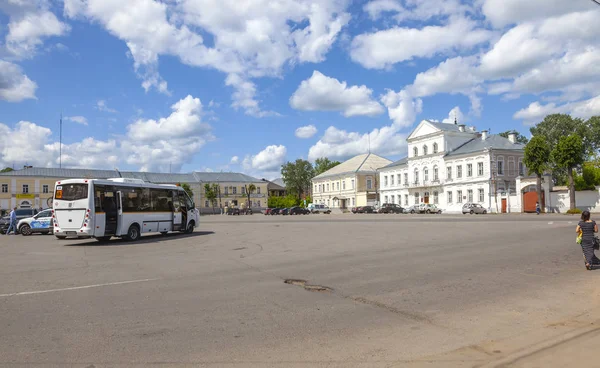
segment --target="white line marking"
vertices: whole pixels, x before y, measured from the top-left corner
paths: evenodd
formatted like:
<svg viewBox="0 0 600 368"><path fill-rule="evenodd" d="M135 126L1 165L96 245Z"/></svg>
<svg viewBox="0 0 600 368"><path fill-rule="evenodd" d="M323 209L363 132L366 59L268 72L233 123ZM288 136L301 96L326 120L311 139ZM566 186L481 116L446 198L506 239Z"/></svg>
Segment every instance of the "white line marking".
<svg viewBox="0 0 600 368"><path fill-rule="evenodd" d="M549 225L552 225L554 223L552 222L548 222Z"/></svg>
<svg viewBox="0 0 600 368"><path fill-rule="evenodd" d="M0 294L0 297L6 297L37 294L56 292L75 290L93 288L107 286L121 285L125 284L145 282L154 281L159 279L157 278L152 279L146 279L126 281L109 283L102 284L98 284L82 286L66 288L58 289L45 290L35 291L30 291L14 293L6 294Z"/></svg>

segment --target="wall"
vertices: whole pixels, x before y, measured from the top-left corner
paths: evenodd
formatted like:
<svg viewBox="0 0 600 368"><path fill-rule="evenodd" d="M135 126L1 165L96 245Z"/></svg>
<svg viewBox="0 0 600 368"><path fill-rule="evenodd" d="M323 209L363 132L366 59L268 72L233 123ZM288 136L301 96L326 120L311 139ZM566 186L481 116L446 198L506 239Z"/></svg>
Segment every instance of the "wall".
<svg viewBox="0 0 600 368"><path fill-rule="evenodd" d="M588 210L591 212L600 212L600 188L597 187L597 189L593 191L579 191L575 192L577 209ZM566 213L570 206L569 191L560 191L558 192L550 192L549 200L547 204L547 211L554 213Z"/></svg>

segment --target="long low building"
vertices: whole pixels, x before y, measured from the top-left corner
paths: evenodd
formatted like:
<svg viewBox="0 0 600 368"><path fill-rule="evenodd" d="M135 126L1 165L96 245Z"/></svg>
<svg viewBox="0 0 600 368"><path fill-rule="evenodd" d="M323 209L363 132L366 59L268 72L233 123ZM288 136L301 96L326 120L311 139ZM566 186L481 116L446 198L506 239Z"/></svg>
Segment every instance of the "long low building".
<svg viewBox="0 0 600 368"><path fill-rule="evenodd" d="M0 173L0 210L6 210L15 206L22 208L50 208L55 182L61 180L72 178L105 179L110 178L132 178L158 184L188 184L193 193L196 206L204 213L213 212L213 204L206 198L205 184L218 184L217 196L214 205L217 209L232 206L246 206L248 201L246 190L252 184L256 189L250 193L250 207L255 208L262 208L267 206L268 198L267 182L241 173L225 172L159 173L109 170L28 167L23 169Z"/></svg>

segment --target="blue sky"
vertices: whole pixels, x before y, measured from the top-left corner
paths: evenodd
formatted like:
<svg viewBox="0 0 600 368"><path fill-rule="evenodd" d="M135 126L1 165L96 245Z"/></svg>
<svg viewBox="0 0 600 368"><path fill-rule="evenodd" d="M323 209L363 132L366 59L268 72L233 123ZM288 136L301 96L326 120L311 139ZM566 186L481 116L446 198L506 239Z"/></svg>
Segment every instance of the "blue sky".
<svg viewBox="0 0 600 368"><path fill-rule="evenodd" d="M406 154L405 137L422 118L451 122L456 116L460 122L496 132L515 129L527 135L529 126L550 113L562 112L584 117L600 114L600 41L600 8L591 1L531 0L524 4L521 0L383 0L361 1L337 0L282 0L276 1L190 0L172 1L140 0L1 0L0 5L0 133L5 137L0 144L0 166L58 166L59 117L63 114L63 166L156 171L241 171L256 176L277 177L280 165L289 160L325 157L342 160L367 151L370 140L372 151L393 160Z"/></svg>

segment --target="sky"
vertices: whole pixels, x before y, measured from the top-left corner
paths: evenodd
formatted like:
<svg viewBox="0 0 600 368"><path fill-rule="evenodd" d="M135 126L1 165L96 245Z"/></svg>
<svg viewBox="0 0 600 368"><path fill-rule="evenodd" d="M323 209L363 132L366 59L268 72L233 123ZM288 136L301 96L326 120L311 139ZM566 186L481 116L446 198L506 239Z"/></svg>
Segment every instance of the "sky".
<svg viewBox="0 0 600 368"><path fill-rule="evenodd" d="M529 127L552 113L565 113L584 118L600 114L600 6L591 0L364 0L0 0L0 165L18 168L27 165L50 167L63 167L155 171L159 172L232 171L267 178L278 178L281 164L301 158L313 161L321 156L339 161L370 151L393 160L406 156L406 137L421 119L460 123L497 133L514 129L529 137ZM62 150L59 142L62 113Z"/></svg>

